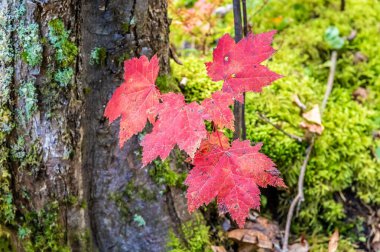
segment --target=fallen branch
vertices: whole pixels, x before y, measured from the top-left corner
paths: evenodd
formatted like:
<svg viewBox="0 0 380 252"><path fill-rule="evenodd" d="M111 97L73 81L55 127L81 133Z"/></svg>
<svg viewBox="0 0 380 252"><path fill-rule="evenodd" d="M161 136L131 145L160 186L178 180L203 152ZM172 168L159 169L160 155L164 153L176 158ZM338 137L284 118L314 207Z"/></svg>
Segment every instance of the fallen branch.
<svg viewBox="0 0 380 252"><path fill-rule="evenodd" d="M290 232L291 223L295 208L299 204L304 200L304 194L303 190L304 184L304 179L307 165L310 159L312 150L313 150L316 137L314 134L309 145L307 149L305 158L300 170L300 173L298 181L298 192L297 194L291 203L288 213L287 218L286 224L283 244L282 251L287 252L288 250L288 243ZM321 117L326 106L327 102L332 90L334 79L336 67L337 59L337 52L333 50L331 57L331 63L327 86L322 103L321 108Z"/></svg>
<svg viewBox="0 0 380 252"><path fill-rule="evenodd" d="M304 139L300 137L287 132L280 127L280 126L273 123L263 114L259 112L258 113L258 117L259 115L260 119L267 123L271 125L278 130L289 137L301 143L302 141L303 143Z"/></svg>

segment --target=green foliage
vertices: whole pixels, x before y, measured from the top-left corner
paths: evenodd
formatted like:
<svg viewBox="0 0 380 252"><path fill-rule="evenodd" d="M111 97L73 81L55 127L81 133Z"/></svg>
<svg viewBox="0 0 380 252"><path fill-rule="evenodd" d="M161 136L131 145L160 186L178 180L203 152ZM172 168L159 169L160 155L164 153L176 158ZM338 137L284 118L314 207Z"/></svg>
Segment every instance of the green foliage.
<svg viewBox="0 0 380 252"><path fill-rule="evenodd" d="M104 48L100 47L96 47L91 51L90 60L90 64L93 65L103 65L105 62L107 54L107 50Z"/></svg>
<svg viewBox="0 0 380 252"><path fill-rule="evenodd" d="M43 48L40 42L39 29L39 25L35 23L26 26L22 23L17 30L18 36L21 44L22 50L21 56L24 61L29 65L33 67L41 64L43 55Z"/></svg>
<svg viewBox="0 0 380 252"><path fill-rule="evenodd" d="M172 231L170 231L169 236L169 240L167 244L168 251L173 252L203 252L207 251L207 252L211 251L210 245L209 234L209 229L204 222L201 215L196 215L194 219L186 222L181 225L182 232L184 237L183 238L187 241L187 245L183 244L182 240Z"/></svg>

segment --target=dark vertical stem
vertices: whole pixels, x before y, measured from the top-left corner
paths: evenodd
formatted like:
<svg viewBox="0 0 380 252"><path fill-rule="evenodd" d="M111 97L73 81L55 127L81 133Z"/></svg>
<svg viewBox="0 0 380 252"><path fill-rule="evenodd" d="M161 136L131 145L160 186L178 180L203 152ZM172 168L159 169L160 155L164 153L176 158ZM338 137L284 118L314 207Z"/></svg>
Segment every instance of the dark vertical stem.
<svg viewBox="0 0 380 252"><path fill-rule="evenodd" d="M248 33L248 26L247 13L246 0L242 0L242 4L243 18L243 31L244 37L246 37Z"/></svg>
<svg viewBox="0 0 380 252"><path fill-rule="evenodd" d="M235 42L238 42L242 39L243 35L242 28L242 24L241 9L240 0L233 0L233 6L234 20L235 38Z"/></svg>
<svg viewBox="0 0 380 252"><path fill-rule="evenodd" d="M243 16L243 31L244 37L246 37L248 33L248 26L247 13L246 0L242 0ZM246 138L246 131L245 114L245 92L243 95L242 113L242 139L245 140Z"/></svg>
<svg viewBox="0 0 380 252"><path fill-rule="evenodd" d="M234 135L234 139L240 139L243 137L244 119L244 101L243 99L243 103L241 103L237 101L234 102L235 130ZM235 33L235 42L239 42L242 38L243 36L242 23L241 8L240 1L242 0L233 0L234 25Z"/></svg>
<svg viewBox="0 0 380 252"><path fill-rule="evenodd" d="M340 10L343 11L345 10L345 0L341 0L341 3Z"/></svg>

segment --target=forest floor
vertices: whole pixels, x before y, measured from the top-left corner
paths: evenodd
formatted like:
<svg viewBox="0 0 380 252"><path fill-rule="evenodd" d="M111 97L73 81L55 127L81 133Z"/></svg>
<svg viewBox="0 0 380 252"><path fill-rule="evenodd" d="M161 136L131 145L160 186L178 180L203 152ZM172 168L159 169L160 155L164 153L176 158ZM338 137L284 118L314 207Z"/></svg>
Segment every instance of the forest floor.
<svg viewBox="0 0 380 252"><path fill-rule="evenodd" d="M293 251L380 251L380 176L380 84L380 61L378 43L380 39L380 4L376 1L337 1L315 0L307 1L295 0L265 1L247 1L249 28L254 34L277 29L273 47L278 50L272 59L263 64L285 77L264 89L263 93L248 95L246 101L247 140L264 143L263 152L275 161L287 185L287 190L264 189L262 197L262 207L260 213L252 212L252 216L245 229L239 229L226 217L218 217L215 204L202 209L207 225L197 230L210 233L210 240L200 239L191 251L201 251L206 247L215 251L223 251L224 247L249 252L253 243L264 249L270 242L282 240L290 204L296 195L299 175L305 159L308 159L303 187L304 201L298 205L291 224L290 241ZM171 80L178 84L188 101L200 101L221 87L221 83L212 82L207 76L204 64L212 59L212 50L221 36L226 33L234 34L232 9L229 1L194 1L172 0L169 7L172 20L171 37L173 55ZM333 88L322 113L317 135L310 126L305 126L307 115L323 102L328 84ZM333 81L327 81L334 65ZM179 247L172 243L173 251L180 251ZM309 160L306 154L312 145ZM231 239L241 241L237 243L231 243ZM336 244L339 250L332 250ZM194 238L196 234L192 232L190 236Z"/></svg>

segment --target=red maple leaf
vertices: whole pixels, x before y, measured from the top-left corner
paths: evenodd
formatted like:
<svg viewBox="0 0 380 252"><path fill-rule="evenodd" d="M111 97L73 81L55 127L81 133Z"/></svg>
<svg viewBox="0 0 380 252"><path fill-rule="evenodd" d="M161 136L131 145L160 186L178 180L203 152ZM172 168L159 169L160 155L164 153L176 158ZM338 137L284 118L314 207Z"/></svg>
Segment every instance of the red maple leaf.
<svg viewBox="0 0 380 252"><path fill-rule="evenodd" d="M155 54L149 63L148 57L143 56L139 58L134 58L124 62L124 81L121 86L116 89L112 97L109 101L104 112L104 116L108 118L111 123L121 116L119 136L119 142L120 148L133 135L143 130L148 119L152 123L155 121L156 113L155 107L159 104L160 91L156 88L155 83L159 70L158 58Z"/></svg>
<svg viewBox="0 0 380 252"><path fill-rule="evenodd" d="M205 114L204 118L207 120L213 121L215 125L221 128L225 127L234 130L234 116L229 106L233 104L233 97L231 94L220 91L216 91L218 92L213 93L211 98L205 99L202 103L202 105L205 109Z"/></svg>
<svg viewBox="0 0 380 252"><path fill-rule="evenodd" d="M259 152L262 144L251 146L248 140L244 141L236 140L233 142L231 147L226 147L226 138L224 135L218 136L222 146L216 144L215 135L212 142L207 140L202 142L201 151L197 152L193 160L194 168L190 171L185 183L189 186L187 192L188 206L189 212L192 212L203 204L208 204L213 198L217 198L219 209L223 212L229 212L241 228L244 227L246 217L247 217L251 208L259 208L260 204L260 192L259 187L275 186L286 187L277 170L274 163L265 155Z"/></svg>
<svg viewBox="0 0 380 252"><path fill-rule="evenodd" d="M249 91L257 92L261 92L262 87L269 85L269 84L282 76L269 70L268 68L259 64L271 56L275 51L271 46L272 39L276 31L269 32L255 35L251 34L244 38L236 44L232 37L228 34L224 35L219 41L218 44L213 53L213 62L206 63L208 75L215 81L223 80L224 82L222 90L234 95L235 99L242 101L241 93Z"/></svg>
<svg viewBox="0 0 380 252"><path fill-rule="evenodd" d="M193 157L202 140L208 135L204 124L203 115L204 107L195 102L186 105L183 95L179 94L169 93L161 96L162 101L157 108L158 114L158 118L154 125L152 132L144 137L141 143L143 147L143 165L146 165L159 156L163 160L168 156L170 152L176 145L187 153L191 157Z"/></svg>

